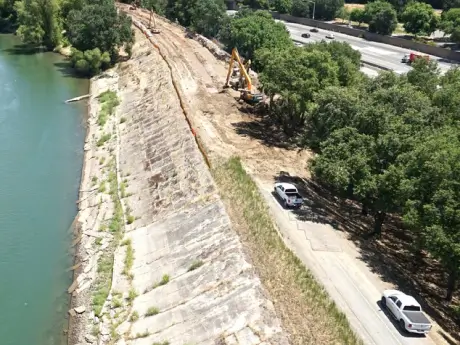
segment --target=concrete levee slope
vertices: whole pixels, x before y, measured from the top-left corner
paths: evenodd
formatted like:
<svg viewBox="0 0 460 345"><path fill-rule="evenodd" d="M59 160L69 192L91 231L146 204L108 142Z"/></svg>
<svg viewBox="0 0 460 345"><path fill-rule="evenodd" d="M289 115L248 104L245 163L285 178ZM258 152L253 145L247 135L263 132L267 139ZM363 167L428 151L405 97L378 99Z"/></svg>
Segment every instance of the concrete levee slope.
<svg viewBox="0 0 460 345"><path fill-rule="evenodd" d="M267 297L259 279L244 253L242 245L232 228L209 171L188 126L172 83L168 66L146 38L136 29L136 43L133 48L133 58L120 66L120 113L124 120L120 126L119 164L121 177L126 186L124 204L129 206L127 211L135 220L126 226L125 240L132 247L133 261L129 274L126 273L127 246L118 247L115 257L112 291L113 296L120 293L127 298L133 296L128 318L117 320L118 308L112 305L116 330L121 336L116 344L150 345L154 343L189 344L289 344L272 304Z"/></svg>

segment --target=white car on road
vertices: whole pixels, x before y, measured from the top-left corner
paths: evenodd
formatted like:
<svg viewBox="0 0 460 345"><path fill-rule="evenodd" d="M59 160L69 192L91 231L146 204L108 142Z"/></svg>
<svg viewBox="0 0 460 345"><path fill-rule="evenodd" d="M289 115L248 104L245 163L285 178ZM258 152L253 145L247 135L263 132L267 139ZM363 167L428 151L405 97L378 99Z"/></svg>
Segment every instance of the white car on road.
<svg viewBox="0 0 460 345"><path fill-rule="evenodd" d="M432 326L430 321L425 315L419 303L415 299L414 297L407 295L400 291L396 290L385 290L381 299L381 304L382 308L386 308L399 324L403 332L407 332L419 334L425 334L429 332Z"/></svg>
<svg viewBox="0 0 460 345"><path fill-rule="evenodd" d="M325 37L329 39L334 39L335 37L333 33L328 33Z"/></svg>

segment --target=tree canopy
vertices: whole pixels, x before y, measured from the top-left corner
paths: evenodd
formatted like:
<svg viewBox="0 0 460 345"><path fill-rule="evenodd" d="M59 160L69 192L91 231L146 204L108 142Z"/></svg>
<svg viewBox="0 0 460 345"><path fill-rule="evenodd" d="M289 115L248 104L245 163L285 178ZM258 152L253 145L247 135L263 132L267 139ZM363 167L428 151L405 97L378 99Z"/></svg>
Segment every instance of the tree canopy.
<svg viewBox="0 0 460 345"><path fill-rule="evenodd" d="M460 8L453 8L449 10L444 12L443 11L441 18L440 27L446 34L450 34L453 41L460 43Z"/></svg>
<svg viewBox="0 0 460 345"><path fill-rule="evenodd" d="M365 7L364 17L366 22L369 24L369 31L375 33L386 35L390 35L396 29L397 23L397 14L395 9L387 2L382 1L378 0L378 1L368 3Z"/></svg>
<svg viewBox="0 0 460 345"><path fill-rule="evenodd" d="M438 22L438 18L433 9L431 5L425 3L419 2L410 2L405 8L401 15L401 19L404 25L405 30L410 33L417 35L424 35L428 36L432 34L436 29Z"/></svg>

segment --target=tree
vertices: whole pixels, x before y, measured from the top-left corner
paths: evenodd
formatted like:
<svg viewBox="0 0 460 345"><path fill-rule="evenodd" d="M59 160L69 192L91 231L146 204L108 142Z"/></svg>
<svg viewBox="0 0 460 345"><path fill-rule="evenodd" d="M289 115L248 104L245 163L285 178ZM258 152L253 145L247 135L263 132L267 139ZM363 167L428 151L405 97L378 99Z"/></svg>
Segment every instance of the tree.
<svg viewBox="0 0 460 345"><path fill-rule="evenodd" d="M365 9L365 20L369 25L369 31L375 33L386 35L391 35L395 29L397 25L397 15L395 9L389 3L378 0L378 1L373 2L366 4Z"/></svg>
<svg viewBox="0 0 460 345"><path fill-rule="evenodd" d="M267 0L243 0L243 4L253 9L263 9L268 10L269 8L269 1Z"/></svg>
<svg viewBox="0 0 460 345"><path fill-rule="evenodd" d="M460 68L452 68L439 78L439 84L441 87L434 93L433 98L433 104L441 109L441 113L444 118L446 123L451 123L453 124L460 121L460 94L458 91L460 88Z"/></svg>
<svg viewBox="0 0 460 345"><path fill-rule="evenodd" d="M344 6L343 6L337 11L336 16L336 17L342 19L342 23L343 22L350 19L350 11Z"/></svg>
<svg viewBox="0 0 460 345"><path fill-rule="evenodd" d="M49 50L55 47L59 44L62 37L61 33L62 28L59 16L59 6L56 0L23 0L15 2L15 9L17 13L19 26L17 32L18 35L24 42L32 44L44 44Z"/></svg>
<svg viewBox="0 0 460 345"><path fill-rule="evenodd" d="M410 83L417 87L420 91L424 92L427 96L431 97L435 92L439 83L440 71L438 64L436 60L416 59L412 64L412 68L407 74L407 78Z"/></svg>
<svg viewBox="0 0 460 345"><path fill-rule="evenodd" d="M406 7L401 15L401 19L404 25L406 31L415 35L424 35L428 36L432 34L436 29L438 22L438 18L433 9L431 5L421 2L410 2Z"/></svg>
<svg viewBox="0 0 460 345"><path fill-rule="evenodd" d="M310 16L310 1L308 0L293 0L292 6L291 9L291 13L293 16L300 17L304 17L309 18Z"/></svg>
<svg viewBox="0 0 460 345"><path fill-rule="evenodd" d="M90 50L97 48L104 52L109 52L114 59L119 47L132 43L134 39L131 27L131 20L126 14L122 13L118 14L113 2L103 0L99 0L85 6L80 10L73 10L69 13L68 20L69 33L68 33L71 44L77 49L83 51Z"/></svg>
<svg viewBox="0 0 460 345"><path fill-rule="evenodd" d="M362 23L365 22L365 14L363 9L359 8L353 8L350 13L350 20L354 22L358 22L358 24L360 27Z"/></svg>
<svg viewBox="0 0 460 345"><path fill-rule="evenodd" d="M460 0L443 0L443 7L442 5L443 13L446 11L447 11L453 8L460 8Z"/></svg>
<svg viewBox="0 0 460 345"><path fill-rule="evenodd" d="M331 20L335 19L335 15L340 8L344 6L344 0L315 0L315 19L324 20Z"/></svg>
<svg viewBox="0 0 460 345"><path fill-rule="evenodd" d="M293 4L292 1L293 0L274 0L273 3L273 9L281 14L291 13L291 9Z"/></svg>
<svg viewBox="0 0 460 345"><path fill-rule="evenodd" d="M275 22L271 15L265 11L256 11L249 14L247 13L240 17L236 17L232 19L226 31L221 33L223 42L229 49L236 47L241 55L248 59L254 59L255 51L262 48L272 48L282 50L293 46L292 41L284 24ZM261 68L264 66L255 59L254 64L254 68Z"/></svg>
<svg viewBox="0 0 460 345"><path fill-rule="evenodd" d="M440 28L447 34L451 35L451 39L456 42L460 44L460 8L453 8L443 12L441 18Z"/></svg>
<svg viewBox="0 0 460 345"><path fill-rule="evenodd" d="M451 301L458 280L460 276L460 186L459 182L460 162L460 143L457 130L451 127L425 138L414 151L407 154L401 159L405 165L404 194L409 197L405 209L404 221L412 228L417 228L423 244L435 258L439 259L448 273L448 282L446 300Z"/></svg>
<svg viewBox="0 0 460 345"><path fill-rule="evenodd" d="M141 5L142 7L147 9L152 12L162 15L165 13L168 0L141 0Z"/></svg>
<svg viewBox="0 0 460 345"><path fill-rule="evenodd" d="M306 117L306 113L314 94L318 91L330 85L338 85L338 67L328 52L317 49L306 50L295 47L288 49L264 49L257 51L256 58L264 67L259 76L259 80L262 86L263 91L270 97L271 114L281 125L287 134L292 134L297 130L302 128ZM278 101L274 102L275 95L279 96Z"/></svg>
<svg viewBox="0 0 460 345"><path fill-rule="evenodd" d="M199 0L167 0L167 4L166 6L165 13L167 18L173 21L177 20L182 26L188 27L191 25L192 17L192 12L196 5Z"/></svg>
<svg viewBox="0 0 460 345"><path fill-rule="evenodd" d="M199 33L204 35L208 37L216 37L219 31L222 20L226 15L225 10L225 4L223 0L200 0L191 10L191 27Z"/></svg>

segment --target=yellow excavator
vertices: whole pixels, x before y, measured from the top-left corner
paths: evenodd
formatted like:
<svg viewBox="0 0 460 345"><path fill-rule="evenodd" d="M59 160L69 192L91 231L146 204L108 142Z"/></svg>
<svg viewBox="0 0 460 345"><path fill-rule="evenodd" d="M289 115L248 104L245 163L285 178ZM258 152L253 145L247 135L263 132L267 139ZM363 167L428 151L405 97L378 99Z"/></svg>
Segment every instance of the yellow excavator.
<svg viewBox="0 0 460 345"><path fill-rule="evenodd" d="M149 12L150 14L148 27L152 33L157 34L161 33L161 32L157 27L157 25L154 12L153 7L149 9ZM131 10L135 11L139 8L141 8L141 0L135 0L129 8ZM151 25L152 19L153 17L153 28Z"/></svg>
<svg viewBox="0 0 460 345"><path fill-rule="evenodd" d="M237 49L233 48L227 75L226 82L224 88L230 87L229 81L232 74L234 75L236 71L234 70L233 66L235 59L238 64L239 72L239 78L238 82L232 85L236 89L240 91L240 99L241 99L250 104L256 104L260 102L263 98L262 94L257 93L253 93L252 86L252 82L245 65L249 68L250 66L250 60L248 60L244 66L242 62Z"/></svg>

